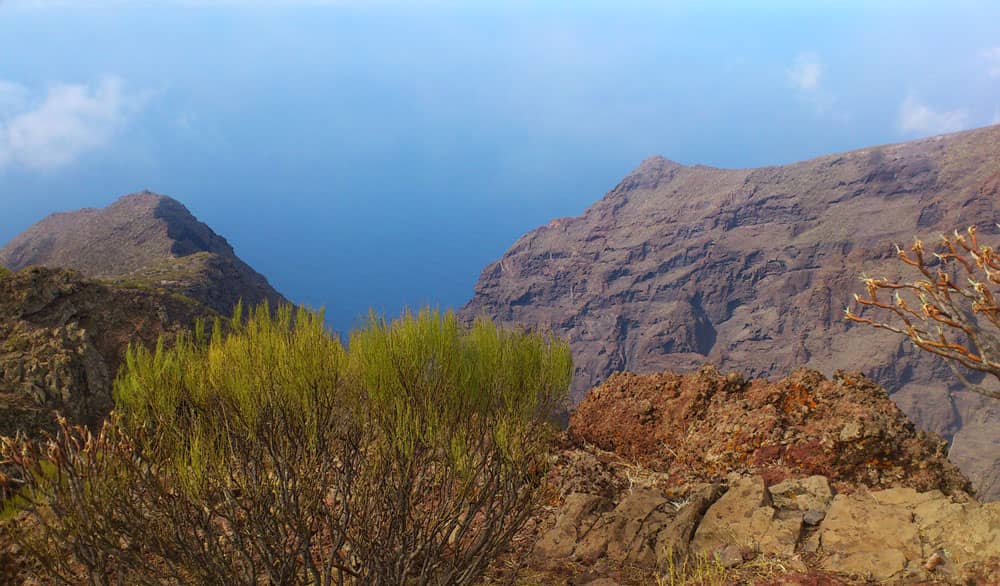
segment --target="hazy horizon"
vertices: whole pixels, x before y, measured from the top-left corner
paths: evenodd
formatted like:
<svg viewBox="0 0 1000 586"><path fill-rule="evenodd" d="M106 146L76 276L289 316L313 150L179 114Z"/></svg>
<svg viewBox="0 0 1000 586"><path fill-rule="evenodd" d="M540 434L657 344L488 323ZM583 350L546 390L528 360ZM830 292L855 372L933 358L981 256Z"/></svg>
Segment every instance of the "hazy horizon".
<svg viewBox="0 0 1000 586"><path fill-rule="evenodd" d="M146 189L176 198L233 245L239 255L292 300L326 308L332 325L343 331L369 307L395 315L404 305L458 307L470 298L479 272L526 232L557 217L579 214L646 158L657 154L684 164L743 167L788 163L821 155L1000 123L1000 6L985 2L884 2L746 3L361 1L101 0L84 4L50 0L0 0L0 53L9 57L0 76L0 243L52 212L104 206L122 195Z"/></svg>

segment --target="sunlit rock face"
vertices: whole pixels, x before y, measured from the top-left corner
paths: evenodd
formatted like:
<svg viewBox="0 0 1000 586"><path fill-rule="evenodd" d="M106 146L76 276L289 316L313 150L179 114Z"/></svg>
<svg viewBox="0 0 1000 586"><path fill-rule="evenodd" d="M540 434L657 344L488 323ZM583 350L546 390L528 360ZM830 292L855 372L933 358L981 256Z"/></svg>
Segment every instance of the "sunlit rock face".
<svg viewBox="0 0 1000 586"><path fill-rule="evenodd" d="M830 375L837 369L861 370L887 388L898 405L922 428L940 433L954 442L951 457L970 476L981 496L1000 496L1000 448L982 449L984 438L1000 438L1000 407L960 389L944 361L913 350L907 341L891 333L845 323L842 311L859 289L861 273L890 276L904 275L893 245L976 224L985 242L1000 241L995 223L1000 219L1000 125L987 128L900 144L874 147L782 166L733 170L681 165L659 157L648 159L580 217L558 219L523 236L498 260L485 268L463 313L470 318L483 313L501 322L549 328L570 342L577 368L571 397L576 402L615 371L650 372L693 369L705 361L752 376L781 376L802 365Z"/></svg>

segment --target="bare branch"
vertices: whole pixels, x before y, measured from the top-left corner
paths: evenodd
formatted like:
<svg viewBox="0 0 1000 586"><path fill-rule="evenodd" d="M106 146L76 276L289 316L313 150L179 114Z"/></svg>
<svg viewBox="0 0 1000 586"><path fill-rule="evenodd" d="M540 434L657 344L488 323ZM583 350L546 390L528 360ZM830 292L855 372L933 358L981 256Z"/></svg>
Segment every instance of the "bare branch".
<svg viewBox="0 0 1000 586"><path fill-rule="evenodd" d="M991 376L1000 381L1000 306L990 285L1000 285L1000 259L991 246L980 245L975 227L968 227L965 236L956 230L952 236L941 235L937 251L933 253L934 266L928 264L923 242L917 238L908 251L896 244L897 256L903 264L915 268L920 275L916 280L896 282L886 278L878 279L863 277L865 293L854 295L857 310L845 307L845 320L906 335L918 348L947 359L957 378L969 390L990 398L1000 398L1000 392L972 383L957 369L956 364ZM880 300L880 291L892 292L892 304Z"/></svg>

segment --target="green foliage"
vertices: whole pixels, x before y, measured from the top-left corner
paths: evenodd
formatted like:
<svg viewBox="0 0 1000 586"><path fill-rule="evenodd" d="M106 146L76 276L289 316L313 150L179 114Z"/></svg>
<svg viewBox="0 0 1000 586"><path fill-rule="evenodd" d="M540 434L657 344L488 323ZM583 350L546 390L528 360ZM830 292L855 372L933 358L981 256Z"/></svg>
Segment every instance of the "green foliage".
<svg viewBox="0 0 1000 586"><path fill-rule="evenodd" d="M113 576L137 583L326 584L473 584L534 511L545 476L551 416L564 400L572 370L568 346L549 335L500 329L485 319L466 327L452 314L426 310L389 322L372 314L367 325L351 334L348 352L324 327L322 314L283 307L272 313L265 305L244 316L242 306L226 324L216 319L210 333L203 322L171 346L131 347L115 385L116 412L97 438L68 426L46 446L32 448L22 441L4 446L4 455L18 465L33 497L28 506L42 529L19 536L26 549L63 580L105 583ZM46 466L55 466L57 475L37 473Z"/></svg>
<svg viewBox="0 0 1000 586"><path fill-rule="evenodd" d="M454 452L456 466L472 464L463 460L471 453L466 449L473 422L490 421L494 439L508 459L519 459L529 447L518 443L525 439L518 433L523 425L541 413L551 413L563 399L571 374L571 360L568 348L554 339L540 335L499 329L486 319L478 320L468 331L452 316L424 310L418 314L407 313L391 324L373 314L366 327L351 335L349 368L353 379L360 382L374 423L378 426L386 448L394 449L398 458L411 458L417 445L433 445Z"/></svg>
<svg viewBox="0 0 1000 586"><path fill-rule="evenodd" d="M2 266L0 266L0 279L6 278L12 274L12 272L8 269Z"/></svg>
<svg viewBox="0 0 1000 586"><path fill-rule="evenodd" d="M193 332L179 337L173 347L166 349L161 339L153 351L141 346L130 348L114 388L115 403L125 426L155 428L154 440L157 451L169 450L180 475L201 474L209 467L228 468L231 456L223 447L255 438L265 416L285 418L287 426L295 425L310 433L309 443L316 444L318 402L339 400L346 355L339 342L325 331L322 315L283 306L274 315L263 305L243 321L239 315L224 328L218 320L210 337L206 335L204 322L198 323Z"/></svg>
<svg viewBox="0 0 1000 586"><path fill-rule="evenodd" d="M656 577L656 586L723 586L732 582L725 568L716 556L697 555L679 556L669 555L665 574Z"/></svg>
<svg viewBox="0 0 1000 586"><path fill-rule="evenodd" d="M120 289L130 289L164 294L179 302L189 306L197 306L201 304L198 301L185 295L175 292L158 285L154 281L135 278L117 278L113 279L107 279L104 281Z"/></svg>

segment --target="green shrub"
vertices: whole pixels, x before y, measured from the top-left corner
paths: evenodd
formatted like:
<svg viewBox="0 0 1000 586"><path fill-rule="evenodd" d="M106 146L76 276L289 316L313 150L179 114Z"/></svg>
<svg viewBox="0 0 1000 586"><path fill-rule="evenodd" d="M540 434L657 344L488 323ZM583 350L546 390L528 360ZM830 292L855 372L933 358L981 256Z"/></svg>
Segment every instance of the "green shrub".
<svg viewBox="0 0 1000 586"><path fill-rule="evenodd" d="M572 372L568 347L550 336L500 329L484 319L465 327L452 314L424 311L391 322L375 317L350 336L349 352L325 330L322 315L283 307L273 314L264 306L244 318L239 309L229 324L216 323L210 335L202 324L171 347L131 348L115 386L116 412L95 438L86 429L66 427L45 446L9 441L3 454L18 467L35 523L16 535L21 545L58 578L68 582L162 584L471 584L507 545L535 508L546 471L550 416L564 398ZM57 474L40 472L53 465Z"/></svg>
<svg viewBox="0 0 1000 586"><path fill-rule="evenodd" d="M12 274L10 270L5 267L1 266L0 267L0 279L10 276Z"/></svg>

